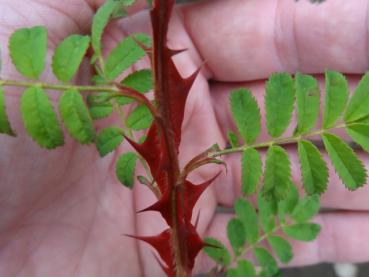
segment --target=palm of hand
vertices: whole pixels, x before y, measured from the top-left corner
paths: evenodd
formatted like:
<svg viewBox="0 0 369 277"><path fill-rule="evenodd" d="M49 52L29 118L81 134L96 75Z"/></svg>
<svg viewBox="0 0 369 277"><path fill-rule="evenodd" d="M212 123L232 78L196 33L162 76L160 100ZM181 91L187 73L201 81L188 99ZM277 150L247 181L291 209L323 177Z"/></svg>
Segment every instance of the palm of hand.
<svg viewBox="0 0 369 277"><path fill-rule="evenodd" d="M132 276L158 276L162 274L149 248L121 234L135 234L152 235L163 229L164 225L153 212L136 216L135 212L153 202L153 196L143 187L137 185L133 193L119 186L114 176L115 153L101 160L93 146L81 146L67 138L65 147L51 151L42 150L24 134L18 111L19 92L12 90L13 97L9 97L8 109L14 127L18 132L18 139L1 137L0 157L1 195L0 246L0 276ZM201 19L205 13L210 21L216 14L219 3L202 5L194 9L189 8L174 16L169 42L173 48L189 48L188 52L175 58L183 76L192 73L201 62L200 52L208 62L209 67L198 77L190 96L186 110L181 150L183 162L215 143L225 144L224 133L231 128L225 97L230 89L239 85L208 83L208 77L225 81L264 79L271 71L282 70L272 62L266 60L264 65L247 57L258 71L249 66L247 72L241 72L243 57L238 65L230 64L221 60L239 56L240 49L230 41L224 46L230 49L227 57L215 47L209 49L209 40L216 43L217 39L212 36L210 30L207 40L201 39L201 32L210 27ZM49 36L54 48L56 43L69 34L88 31L92 13L91 4L76 0L67 7L58 1L30 1L15 10L15 1L5 1L1 4L0 18L4 18L1 42L4 50L9 34L15 29L22 26L45 25L49 28ZM237 157L228 158L230 173L219 178L214 186L206 192L201 201L200 233L221 236L225 234L225 225L229 216L215 213L216 204L230 205L239 193L239 169ZM345 254L332 253L328 250L318 252L322 244L332 250L332 234L338 236L338 249L347 243L340 235L344 226L339 213L322 216L316 220L329 223L318 242L305 247L315 248L305 257L302 251L296 254L295 264L338 258L366 259L361 252L352 250ZM364 193L350 194L351 202L339 202L348 195L342 188L332 187L322 203L329 207L365 210L369 208L365 201ZM122 26L128 32L147 31L149 27L146 13L109 29L106 41L113 41L122 36ZM224 4L225 13L237 15L238 8L246 12L253 8L269 11L274 9L266 4L251 3L249 7L240 1L229 1L234 3ZM351 213L345 218L362 231L369 228L368 224L360 221L367 216ZM192 177L199 182L214 175L216 168L205 168ZM260 81L246 84L256 92L261 102L263 86ZM10 77L14 75L9 61L5 60L3 76ZM82 68L79 78L84 80L89 77L88 68ZM47 71L42 80L53 81L51 73ZM207 268L207 261L203 259L198 268ZM260 57L265 49L258 49L255 55ZM233 26L236 33L244 26ZM323 69L308 69L320 74ZM364 69L358 68L355 72L361 73ZM57 15L58 25L53 24ZM231 32L224 27L223 33ZM303 246L296 244L297 250ZM19 18L25 18L20 24Z"/></svg>

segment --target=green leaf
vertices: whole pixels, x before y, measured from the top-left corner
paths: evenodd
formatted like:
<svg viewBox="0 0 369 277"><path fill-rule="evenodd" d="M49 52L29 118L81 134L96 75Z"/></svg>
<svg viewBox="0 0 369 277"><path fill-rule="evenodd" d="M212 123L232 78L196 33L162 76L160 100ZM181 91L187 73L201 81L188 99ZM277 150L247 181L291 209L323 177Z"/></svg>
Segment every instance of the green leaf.
<svg viewBox="0 0 369 277"><path fill-rule="evenodd" d="M278 213L281 220L284 220L286 214L291 214L294 210L299 201L299 195L297 189L293 184L286 198L278 203Z"/></svg>
<svg viewBox="0 0 369 277"><path fill-rule="evenodd" d="M56 115L46 93L39 87L29 87L23 94L21 98L21 109L22 117L24 122L25 128L32 138L42 147L49 149L55 148L64 144L63 133Z"/></svg>
<svg viewBox="0 0 369 277"><path fill-rule="evenodd" d="M243 224L246 235L246 239L250 244L254 243L258 240L259 236L258 220L256 212L252 205L250 203L243 199L238 199L235 203L234 207L235 209L236 214Z"/></svg>
<svg viewBox="0 0 369 277"><path fill-rule="evenodd" d="M367 152L369 152L369 125L365 124L350 124L350 125L346 127L346 131L351 138L358 144Z"/></svg>
<svg viewBox="0 0 369 277"><path fill-rule="evenodd" d="M293 257L292 247L290 243L286 240L281 237L277 236L269 236L268 241L274 251L277 255L281 262L286 264L290 262Z"/></svg>
<svg viewBox="0 0 369 277"><path fill-rule="evenodd" d="M231 262L231 257L228 251L224 245L221 242L214 238L208 237L207 237L203 240L206 244L214 246L214 247L209 246L205 246L204 248L204 252L217 263L222 265L224 266L228 266Z"/></svg>
<svg viewBox="0 0 369 277"><path fill-rule="evenodd" d="M244 260L243 259L239 261L236 268L229 269L227 272L227 277L256 277L256 271L254 266L250 261Z"/></svg>
<svg viewBox="0 0 369 277"><path fill-rule="evenodd" d="M262 174L262 163L260 155L258 151L253 148L248 148L243 152L241 165L242 169L242 179L241 177L242 185L242 192L247 195L250 195L256 192L257 187L260 181Z"/></svg>
<svg viewBox="0 0 369 277"><path fill-rule="evenodd" d="M244 226L242 222L238 219L234 218L230 220L229 221L227 225L227 235L235 255L238 256L241 254L241 251L245 243L245 238L246 238Z"/></svg>
<svg viewBox="0 0 369 277"><path fill-rule="evenodd" d="M145 69L137 71L136 71L127 76L121 83L123 85L131 88L141 93L146 93L153 89L153 80L152 71L149 69ZM134 99L128 97L120 96L115 98L120 105L124 105L129 104L134 102Z"/></svg>
<svg viewBox="0 0 369 277"><path fill-rule="evenodd" d="M333 126L336 122L343 112L346 106L349 93L348 83L345 77L341 73L333 71L326 71L325 76L326 86L325 103L323 119L323 128L327 129Z"/></svg>
<svg viewBox="0 0 369 277"><path fill-rule="evenodd" d="M139 70L132 73L127 76L121 83L123 85L131 88L141 93L146 93L153 89L153 79L152 70L148 69L142 69L144 70Z"/></svg>
<svg viewBox="0 0 369 277"><path fill-rule="evenodd" d="M11 36L9 42L9 49L11 58L13 63L18 71L26 77L33 79L38 79L44 70L45 66L45 62L47 47L47 29L41 26L37 26L32 28L24 28L16 30Z"/></svg>
<svg viewBox="0 0 369 277"><path fill-rule="evenodd" d="M103 32L109 21L113 13L116 8L118 3L114 1L106 1L97 11L93 18L91 34L91 38L92 46L94 50L96 56L101 56L102 48L102 36Z"/></svg>
<svg viewBox="0 0 369 277"><path fill-rule="evenodd" d="M328 183L328 169L326 163L322 157L318 148L310 142L302 140L298 142L298 155L299 155L302 179L305 191L310 195L317 193L321 194L326 191Z"/></svg>
<svg viewBox="0 0 369 277"><path fill-rule="evenodd" d="M239 90L232 91L230 97L230 102L232 114L238 129L242 137L246 143L250 144L254 142L257 137L260 133L261 128L260 119L261 118L260 113L259 107L255 99L249 90L245 89L237 89Z"/></svg>
<svg viewBox="0 0 369 277"><path fill-rule="evenodd" d="M299 222L304 222L308 221L315 215L319 212L320 206L319 196L316 194L317 195L307 196L303 198L303 199L299 201L292 214L291 213L291 218L296 221Z"/></svg>
<svg viewBox="0 0 369 277"><path fill-rule="evenodd" d="M365 117L369 115L369 108L368 110L369 102L369 72L364 75L364 76L359 83L349 103L345 113L344 116L344 120L348 123L356 121Z"/></svg>
<svg viewBox="0 0 369 277"><path fill-rule="evenodd" d="M73 89L69 89L64 92L59 101L59 108L61 116L66 127L71 136L82 144L88 144L93 142L95 138L95 132L91 117L87 108L81 95L77 90Z"/></svg>
<svg viewBox="0 0 369 277"><path fill-rule="evenodd" d="M124 138L123 134L121 129L116 127L110 127L102 130L98 135L96 139L96 145L101 157L105 156L117 148L122 142Z"/></svg>
<svg viewBox="0 0 369 277"><path fill-rule="evenodd" d="M126 123L127 127L132 129L135 130L140 130L148 128L152 124L153 118L153 117L150 111L146 106L141 105L139 106L138 106L131 112L127 118Z"/></svg>
<svg viewBox="0 0 369 277"><path fill-rule="evenodd" d="M239 146L239 143L237 135L233 132L232 131L228 131L227 133L227 137L230 144L232 148L235 148Z"/></svg>
<svg viewBox="0 0 369 277"><path fill-rule="evenodd" d="M127 152L127 153L122 154L119 158L116 165L116 175L121 183L125 186L129 188L132 188L134 183L134 176L137 157L136 153L131 152Z"/></svg>
<svg viewBox="0 0 369 277"><path fill-rule="evenodd" d="M315 124L319 114L320 91L318 83L316 79L309 75L304 75L297 73L295 77L295 83L297 102L297 126L296 133L300 134L308 132Z"/></svg>
<svg viewBox="0 0 369 277"><path fill-rule="evenodd" d="M279 269L276 261L270 253L264 248L256 248L255 247L254 252L255 257L259 264L262 268L268 275L269 276L273 276L279 272Z"/></svg>
<svg viewBox="0 0 369 277"><path fill-rule="evenodd" d="M145 51L141 47L135 40L139 41L145 45L151 45L151 40L147 35L141 34L136 34L134 39L131 37L127 37L120 42L110 53L107 58L105 64L105 72L108 79L112 80L114 79L140 59L146 55Z"/></svg>
<svg viewBox="0 0 369 277"><path fill-rule="evenodd" d="M55 75L60 81L66 82L70 81L77 71L86 53L90 43L90 36L72 35L61 42L57 47L53 56L52 61L52 68Z"/></svg>
<svg viewBox="0 0 369 277"><path fill-rule="evenodd" d="M366 170L361 161L357 157L352 148L347 145L343 140L335 135L329 134L323 134L322 138L326 149L334 167L339 176L345 185L349 190L354 190L362 186L366 183Z"/></svg>
<svg viewBox="0 0 369 277"><path fill-rule="evenodd" d="M101 92L99 93L91 94L87 96L87 102L89 106L90 112L91 117L95 120L107 117L113 112L113 106L109 99L110 93L105 92Z"/></svg>
<svg viewBox="0 0 369 277"><path fill-rule="evenodd" d="M294 103L294 96L295 98L293 79L289 74L285 73L273 73L269 78L266 84L265 106L266 112L266 121L268 132L272 137L277 137L281 136L288 126L291 120Z"/></svg>
<svg viewBox="0 0 369 277"><path fill-rule="evenodd" d="M6 134L10 136L16 136L15 132L12 129L10 125L6 111L5 102L5 98L4 91L2 87L0 87L0 134Z"/></svg>
<svg viewBox="0 0 369 277"><path fill-rule="evenodd" d="M275 214L275 209L272 204L273 203L268 202L263 198L261 194L259 194L258 197L258 205L259 217L261 225L265 233L271 232L275 227L275 217L274 212Z"/></svg>
<svg viewBox="0 0 369 277"><path fill-rule="evenodd" d="M293 225L285 227L282 228L284 233L288 236L296 240L305 241L311 241L315 239L319 234L321 229L320 225L313 223L298 223Z"/></svg>
<svg viewBox="0 0 369 277"><path fill-rule="evenodd" d="M271 146L268 151L266 157L266 161L264 179L264 185L262 189L262 193L265 198L269 201L276 203L284 199L287 195L292 181L291 178L290 160L286 152L282 147L278 146Z"/></svg>

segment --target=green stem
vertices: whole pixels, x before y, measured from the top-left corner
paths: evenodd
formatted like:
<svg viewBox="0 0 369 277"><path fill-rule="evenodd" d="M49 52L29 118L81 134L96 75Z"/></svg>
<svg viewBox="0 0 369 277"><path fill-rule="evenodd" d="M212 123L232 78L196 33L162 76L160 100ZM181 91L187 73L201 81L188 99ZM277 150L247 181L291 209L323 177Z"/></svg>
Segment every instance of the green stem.
<svg viewBox="0 0 369 277"><path fill-rule="evenodd" d="M297 143L302 140L307 139L308 139L315 136L320 135L328 131L336 130L344 128L351 125L349 124L344 123L342 124L336 125L330 128L317 130L314 130L310 132L303 134L295 135L287 137L274 139L268 141L247 145L239 146L241 147L230 148L218 151L211 154L211 157L214 158L224 155L229 154L240 152L242 152L249 148L264 148L269 147L273 145L282 145L294 143Z"/></svg>
<svg viewBox="0 0 369 277"><path fill-rule="evenodd" d="M92 92L90 91L97 92L112 92L119 93L120 91L119 89L114 86L82 86L66 84L54 84L39 82L20 81L10 80L0 80L0 86L22 87L27 87L25 88L37 86L46 89L61 91L63 91L71 89L75 89L79 91Z"/></svg>

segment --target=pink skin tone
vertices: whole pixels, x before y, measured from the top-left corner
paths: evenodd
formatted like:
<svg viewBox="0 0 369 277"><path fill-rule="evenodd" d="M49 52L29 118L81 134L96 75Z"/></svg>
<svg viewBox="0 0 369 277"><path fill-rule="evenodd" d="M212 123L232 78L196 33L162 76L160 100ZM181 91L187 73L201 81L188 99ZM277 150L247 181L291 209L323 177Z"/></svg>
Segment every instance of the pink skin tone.
<svg viewBox="0 0 369 277"><path fill-rule="evenodd" d="M151 248L122 234L152 235L164 229L164 222L155 212L136 215L136 211L154 202L154 197L145 187L137 185L132 192L119 185L113 173L117 153L100 159L94 146L80 146L67 136L65 147L50 151L41 149L26 135L20 119L18 101L21 90L7 89L7 106L12 125L19 135L16 139L0 135L0 276L61 276L164 276L153 256ZM212 1L176 9L173 18L168 43L175 49L187 47L188 51L176 57L175 61L183 75L187 76L205 61L205 65L191 92L186 109L181 150L181 164L216 142L224 147L226 131L235 128L230 118L227 97L231 89L243 86L250 88L262 106L264 89L263 82L274 71L305 72L320 75L327 68L347 73L351 88L355 87L359 78L368 68L368 33L367 8L369 0L348 1L344 0L329 1L321 6L312 5L305 1L282 0L278 1L238 0ZM369 200L369 186L354 193L347 192L330 166L330 182L328 192L323 196L322 205L333 210L316 217L315 221L322 224L322 234L312 243L294 243L295 255L292 266L328 261L344 261L361 262L369 259ZM101 4L78 0L64 2L55 0L21 1L0 0L0 40L3 62L2 78L21 79L10 62L6 48L8 37L16 28L45 24L49 29L49 59L56 44L69 34L88 32L94 10ZM223 173L203 196L196 210L201 209L198 229L202 236L216 236L226 243L225 226L231 215L215 213L216 205L231 206L235 198L240 195L240 154L224 157L228 165L228 175ZM150 29L147 12L143 11L126 20L111 25L104 40L108 50L125 34ZM207 166L190 177L199 183L214 175L220 168ZM196 272L209 270L213 263L201 253L196 264ZM294 179L301 188L295 147L290 147ZM86 63L77 79L82 82L91 76ZM42 77L42 81L55 82L49 70ZM130 11L136 13L144 5L140 3ZM143 60L137 67L148 67L148 60ZM114 117L104 123L119 124ZM51 99L55 100L58 93L50 91ZM267 140L266 129L259 140ZM125 143L118 152L128 148Z"/></svg>

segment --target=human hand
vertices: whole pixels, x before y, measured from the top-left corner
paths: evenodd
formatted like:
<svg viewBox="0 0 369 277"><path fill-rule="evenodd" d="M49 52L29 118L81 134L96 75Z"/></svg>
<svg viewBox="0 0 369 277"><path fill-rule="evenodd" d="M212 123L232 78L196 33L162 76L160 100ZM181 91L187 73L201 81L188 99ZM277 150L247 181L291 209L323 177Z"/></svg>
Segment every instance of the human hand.
<svg viewBox="0 0 369 277"><path fill-rule="evenodd" d="M0 272L5 276L50 276L162 276L162 271L158 266L149 247L121 235L126 234L152 235L162 230L164 225L153 212L136 215L135 211L145 207L154 201L152 194L144 187L137 185L132 193L118 185L112 170L116 154L100 160L94 147L81 146L68 139L65 147L51 151L42 150L25 135L19 118L18 105L19 91L9 91L10 96L8 107L14 128L18 131L18 139L1 137L0 156L0 180L2 217L0 223L1 237ZM242 85L250 88L261 102L264 90L263 82L271 72L279 71L321 73L327 68L353 74L362 74L366 69L365 42L360 31L364 32L364 1L347 5L342 1L329 1L321 7L302 2L297 4L289 0L278 1L211 1L179 8L173 17L169 43L175 49L185 48L189 50L174 59L183 75L190 75L205 59L206 63L191 92L186 110L181 151L183 163L216 142L224 146L226 131L233 128L229 115L227 95L231 89ZM331 169L331 184L323 200L323 206L339 210L346 209L352 212L328 212L315 219L324 226L318 241L308 244L295 244L295 265L324 261L348 260L359 261L367 260L365 231L369 228L366 211L369 205L365 199L369 191L365 188L356 193L348 193ZM93 3L75 0L67 6L57 1L29 1L15 9L16 1L0 1L0 16L4 30L0 39L4 51L10 33L21 26L44 25L48 26L51 42L50 49L68 34L89 31ZM204 195L198 205L201 210L199 228L201 235L209 235L225 239L225 227L230 215L215 213L216 205L231 206L240 192L239 155L226 157L229 169L228 175L222 175ZM146 31L150 28L147 13L143 12L131 18L110 26L105 40L108 47L125 34L137 31ZM199 181L211 178L218 169L206 168L191 177ZM209 268L210 262L201 255L196 268L203 271ZM3 75L14 76L10 62L5 60ZM294 157L295 181L299 184L295 149L290 150ZM86 80L89 76L88 67L81 70L78 80ZM349 81L354 86L358 78L350 75ZM44 80L54 81L50 74L44 74ZM54 19L58 16L57 26Z"/></svg>

